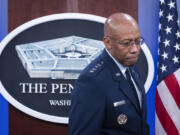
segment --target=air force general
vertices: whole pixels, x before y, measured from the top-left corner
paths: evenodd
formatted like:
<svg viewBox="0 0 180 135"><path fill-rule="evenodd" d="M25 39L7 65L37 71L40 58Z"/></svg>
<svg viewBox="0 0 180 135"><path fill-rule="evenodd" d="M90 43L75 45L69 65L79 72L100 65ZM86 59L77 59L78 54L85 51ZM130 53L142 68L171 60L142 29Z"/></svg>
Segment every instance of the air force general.
<svg viewBox="0 0 180 135"><path fill-rule="evenodd" d="M93 61L84 69L76 82L71 98L72 102L69 115L69 135L149 135L149 130L148 125L146 121L146 100L144 87L139 75L134 66L137 60L140 53L140 45L143 40L140 34L140 31L137 22L130 15L123 13L116 13L108 17L105 23L104 28L104 40L105 48L101 55Z"/></svg>

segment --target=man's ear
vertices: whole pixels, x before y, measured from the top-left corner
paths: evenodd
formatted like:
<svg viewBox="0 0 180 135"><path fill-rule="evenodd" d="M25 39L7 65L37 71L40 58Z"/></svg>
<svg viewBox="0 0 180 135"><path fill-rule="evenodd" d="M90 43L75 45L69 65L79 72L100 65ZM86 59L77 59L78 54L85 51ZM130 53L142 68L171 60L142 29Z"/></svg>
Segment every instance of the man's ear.
<svg viewBox="0 0 180 135"><path fill-rule="evenodd" d="M112 47L111 41L109 37L105 37L104 36L103 41L108 51L109 51L113 48Z"/></svg>

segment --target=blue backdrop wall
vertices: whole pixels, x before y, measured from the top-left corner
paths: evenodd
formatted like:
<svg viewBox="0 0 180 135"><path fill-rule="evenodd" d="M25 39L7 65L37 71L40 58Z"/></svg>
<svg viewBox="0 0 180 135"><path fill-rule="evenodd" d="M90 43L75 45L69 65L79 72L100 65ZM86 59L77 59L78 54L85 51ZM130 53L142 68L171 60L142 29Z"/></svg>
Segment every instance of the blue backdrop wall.
<svg viewBox="0 0 180 135"><path fill-rule="evenodd" d="M150 50L153 57L154 62L155 72L154 76L153 83L147 94L148 110L148 122L151 128L151 135L154 135L155 125L155 96L156 82L157 72L157 68L156 64L158 59L158 27L159 19L158 21L159 13L159 0L149 0L147 1L143 0L139 0L138 3L138 19L142 37L144 37L146 43ZM179 19L180 17L180 0L177 0L178 11Z"/></svg>
<svg viewBox="0 0 180 135"><path fill-rule="evenodd" d="M0 135L8 135L8 102L3 98L1 94L0 95ZM8 32L8 22L7 9L7 5L8 1L6 0L0 0L0 41L2 41L2 40L6 35Z"/></svg>

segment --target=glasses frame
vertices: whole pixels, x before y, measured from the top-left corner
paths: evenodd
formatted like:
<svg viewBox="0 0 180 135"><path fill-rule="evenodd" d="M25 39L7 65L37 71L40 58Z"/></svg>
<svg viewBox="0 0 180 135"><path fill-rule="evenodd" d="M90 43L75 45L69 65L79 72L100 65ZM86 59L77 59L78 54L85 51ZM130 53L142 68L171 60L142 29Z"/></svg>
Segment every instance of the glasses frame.
<svg viewBox="0 0 180 135"><path fill-rule="evenodd" d="M144 39L145 38L141 37L134 39L125 39L121 40L115 39L115 38L111 36L106 36L108 37L112 40L113 40L117 43L122 46L127 47L134 45L134 44L138 46L138 45L142 45L144 43ZM129 40L129 42L125 42L125 40ZM140 42L139 40L140 38Z"/></svg>

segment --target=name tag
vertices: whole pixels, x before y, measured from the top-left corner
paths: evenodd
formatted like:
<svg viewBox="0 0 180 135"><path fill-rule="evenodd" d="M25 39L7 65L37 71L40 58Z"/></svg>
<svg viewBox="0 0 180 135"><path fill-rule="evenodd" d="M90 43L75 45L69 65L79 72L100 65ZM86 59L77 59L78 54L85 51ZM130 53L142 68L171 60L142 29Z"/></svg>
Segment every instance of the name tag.
<svg viewBox="0 0 180 135"><path fill-rule="evenodd" d="M120 106L126 104L125 100L120 100L122 101L115 102L113 103L114 107Z"/></svg>

